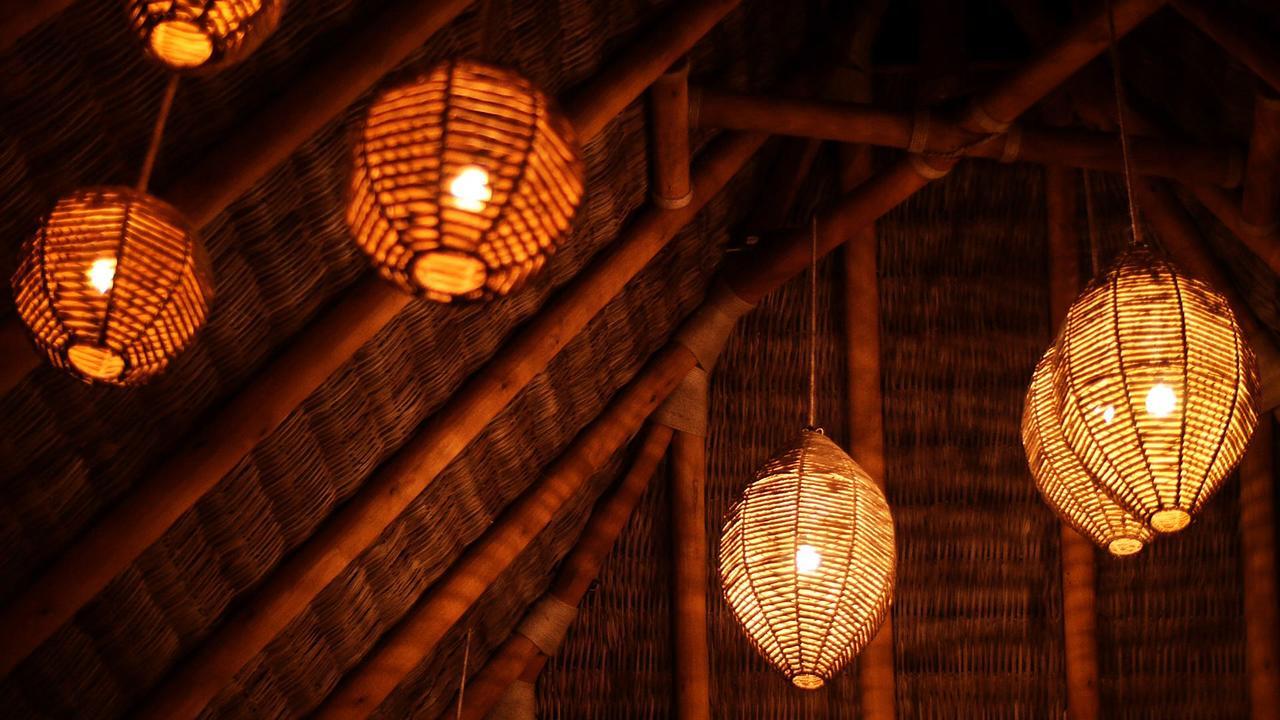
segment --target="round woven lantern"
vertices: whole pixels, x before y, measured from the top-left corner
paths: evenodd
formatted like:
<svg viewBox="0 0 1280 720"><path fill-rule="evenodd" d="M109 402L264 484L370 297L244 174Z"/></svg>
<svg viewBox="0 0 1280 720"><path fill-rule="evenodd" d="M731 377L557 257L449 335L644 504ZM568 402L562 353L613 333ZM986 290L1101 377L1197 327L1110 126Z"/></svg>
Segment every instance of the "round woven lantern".
<svg viewBox="0 0 1280 720"><path fill-rule="evenodd" d="M60 199L35 235L24 244L13 280L16 309L38 345L54 364L85 380L122 385L138 384L161 371L184 348L205 319L213 289L201 247L179 211L155 197L123 186L82 189Z"/></svg>
<svg viewBox="0 0 1280 720"><path fill-rule="evenodd" d="M719 546L720 578L725 598L752 644L797 687L811 690L822 686L870 641L887 615L895 582L894 526L883 492L859 465L820 432L805 430L798 438L767 462L728 515Z"/></svg>
<svg viewBox="0 0 1280 720"><path fill-rule="evenodd" d="M211 70L232 64L246 57L276 29L284 12L285 0L126 0L126 8L134 31L142 41L147 54L156 61L171 70L181 72Z"/></svg>
<svg viewBox="0 0 1280 720"><path fill-rule="evenodd" d="M467 60L445 61L411 83L383 92L371 105L356 143L347 219L356 240L384 276L406 290L440 302L488 298L509 293L540 268L568 228L584 191L584 169L572 128L540 90L514 72Z"/></svg>
<svg viewBox="0 0 1280 720"><path fill-rule="evenodd" d="M1128 556L1138 552L1154 538L1152 530L1113 501L1084 467L1065 441L1053 391L1054 348L1050 347L1036 367L1026 399L1022 423L1022 437L1030 468L1038 489L1049 506L1073 529L1116 556Z"/></svg>
<svg viewBox="0 0 1280 720"><path fill-rule="evenodd" d="M1119 506L1158 532L1174 532L1184 528L1240 460L1257 421L1256 395L1258 384L1256 364L1227 301L1204 282L1187 276L1162 255L1141 244L1125 252L1071 307L1055 347L1053 388L1066 444L1101 488Z"/></svg>

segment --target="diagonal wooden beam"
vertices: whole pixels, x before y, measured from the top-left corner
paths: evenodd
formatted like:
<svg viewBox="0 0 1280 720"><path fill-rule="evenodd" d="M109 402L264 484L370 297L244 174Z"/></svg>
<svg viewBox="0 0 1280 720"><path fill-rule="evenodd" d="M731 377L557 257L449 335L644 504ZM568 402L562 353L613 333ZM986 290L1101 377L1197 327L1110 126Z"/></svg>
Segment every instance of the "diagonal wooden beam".
<svg viewBox="0 0 1280 720"><path fill-rule="evenodd" d="M0 52L6 51L20 38L54 17L72 4L73 0L5 0L0 7Z"/></svg>
<svg viewBox="0 0 1280 720"><path fill-rule="evenodd" d="M1121 172L1124 164L1113 134L1077 129L1016 126L1009 132L988 136L966 131L959 123L916 113L891 110L860 103L759 96L696 88L699 109L698 122L703 127L753 131L913 150L926 153L949 152L957 147L964 156L1009 162L1022 161ZM1135 170L1140 174L1171 178L1191 183L1236 187L1241 182L1243 166L1240 150L1153 138L1134 138L1132 149Z"/></svg>
<svg viewBox="0 0 1280 720"><path fill-rule="evenodd" d="M574 548L564 559L547 595L565 606L576 607L600 571L612 548L636 508L670 443L673 431L664 425L651 423L625 476L609 493L598 501ZM460 717L464 720L483 720L510 685L518 679L532 663L540 666L548 656L519 626L498 648L474 678L468 679ZM451 720L456 716L453 710L456 698L441 715L439 720Z"/></svg>
<svg viewBox="0 0 1280 720"><path fill-rule="evenodd" d="M1272 87L1276 91L1280 92L1280 57L1274 37L1268 37L1259 32L1255 23L1218 0L1172 0L1173 7L1194 25L1207 34Z"/></svg>
<svg viewBox="0 0 1280 720"><path fill-rule="evenodd" d="M209 425L86 532L71 548L0 614L0 676L7 673L155 541L318 387L409 302L409 297L370 277L336 302L328 312L301 332L289 347L212 419ZM650 209L640 213L624 238L525 328L452 398L437 414L409 455L422 459L420 466L408 465L398 471L418 488L425 487L484 427L698 210L692 205L676 212ZM632 46L582 89L565 108L578 121L580 138L590 138L581 128L599 128L607 113L618 113L730 9L727 0L706 0L679 6L661 25L641 34ZM268 582L259 607L288 607L291 618L341 569L335 557L353 558L418 493L401 488L364 507L354 500L348 514L373 513L360 521L381 523L372 533L334 520L320 550L302 551L289 564L299 588ZM729 178L764 139L754 136L739 141L736 152L722 152L705 169L702 203ZM228 654L213 663L225 669L209 670L211 686L231 677L246 658L235 642L215 654ZM234 630L254 638L245 642L260 649L275 631ZM191 687L196 696L217 691L200 681ZM368 498L383 491L364 487L355 498ZM612 78L619 86L602 87L601 77ZM259 617L253 627L271 625Z"/></svg>
<svg viewBox="0 0 1280 720"><path fill-rule="evenodd" d="M1246 220L1243 214L1241 205L1237 197L1219 188L1202 184L1192 184L1183 186L1207 209L1247 248L1260 259L1275 273L1280 274L1280 231L1275 224L1268 226L1258 226Z"/></svg>

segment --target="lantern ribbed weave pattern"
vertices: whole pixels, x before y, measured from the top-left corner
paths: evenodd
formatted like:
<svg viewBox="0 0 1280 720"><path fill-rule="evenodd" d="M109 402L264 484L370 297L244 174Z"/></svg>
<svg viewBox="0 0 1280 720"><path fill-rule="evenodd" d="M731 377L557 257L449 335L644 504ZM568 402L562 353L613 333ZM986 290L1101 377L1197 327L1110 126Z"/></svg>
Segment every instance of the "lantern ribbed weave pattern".
<svg viewBox="0 0 1280 720"><path fill-rule="evenodd" d="M227 66L245 58L276 29L284 12L285 0L126 0L126 8L132 25L150 57L173 71L192 71L209 70Z"/></svg>
<svg viewBox="0 0 1280 720"><path fill-rule="evenodd" d="M357 141L347 219L357 242L384 275L404 289L437 301L472 300L507 294L541 267L569 227L584 190L584 169L572 127L529 81L510 71L467 60L452 60L441 64L413 82L384 92L372 103Z"/></svg>
<svg viewBox="0 0 1280 720"><path fill-rule="evenodd" d="M1116 504L1160 533L1181 530L1219 486L1241 458L1257 420L1256 396L1258 384L1256 364L1227 301L1204 282L1187 276L1162 255L1142 244L1125 252L1109 270L1091 284L1069 310L1054 351L1053 392L1066 444L1101 488Z"/></svg>
<svg viewBox="0 0 1280 720"><path fill-rule="evenodd" d="M1083 466L1066 442L1054 401L1053 384L1054 348L1050 347L1036 367L1026 400L1022 423L1022 437L1030 468L1038 489L1047 503L1067 524L1099 546L1118 556L1131 555L1141 550L1154 537L1151 529L1115 503Z"/></svg>
<svg viewBox="0 0 1280 720"><path fill-rule="evenodd" d="M16 310L52 363L84 379L122 385L137 384L158 373L185 347L206 318L212 288L204 256L184 217L174 208L152 196L123 186L83 189L60 199L35 235L24 244L13 280Z"/></svg>
<svg viewBox="0 0 1280 720"><path fill-rule="evenodd" d="M891 602L895 579L894 527L889 508L881 489L845 452L821 433L808 430L766 463L727 517L719 547L720 577L725 598L753 645L796 686L807 689L818 688L847 663L870 641L884 620Z"/></svg>

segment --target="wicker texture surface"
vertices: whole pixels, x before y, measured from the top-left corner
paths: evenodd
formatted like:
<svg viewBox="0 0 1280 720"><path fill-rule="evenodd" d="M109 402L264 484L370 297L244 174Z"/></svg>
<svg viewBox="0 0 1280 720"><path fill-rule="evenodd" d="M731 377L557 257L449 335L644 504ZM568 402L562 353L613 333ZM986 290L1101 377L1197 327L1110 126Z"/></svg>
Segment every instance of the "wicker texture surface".
<svg viewBox="0 0 1280 720"><path fill-rule="evenodd" d="M204 253L185 219L173 207L152 196L124 187L82 189L60 199L20 251L21 261L13 279L17 312L51 363L85 380L130 385L141 383L163 370L188 344L205 321L213 289Z"/></svg>
<svg viewBox="0 0 1280 720"><path fill-rule="evenodd" d="M1217 489L1241 458L1256 421L1257 368L1227 301L1206 284L1188 276L1161 255L1142 245L1124 252L1108 270L1091 283L1071 307L1055 346L1053 393L1067 444L1104 491L1126 510L1159 532L1180 531Z"/></svg>
<svg viewBox="0 0 1280 720"><path fill-rule="evenodd" d="M797 687L811 690L820 687L842 668L869 642L884 621L892 598L895 558L893 521L881 490L862 468L825 435L807 429L768 460L727 515L719 546L720 582L725 599L755 647Z"/></svg>
<svg viewBox="0 0 1280 720"><path fill-rule="evenodd" d="M385 91L371 104L356 144L347 219L357 243L383 275L404 289L440 302L507 295L543 266L570 225L583 193L583 168L573 129L542 92L515 72L468 60L449 60L411 82Z"/></svg>
<svg viewBox="0 0 1280 720"><path fill-rule="evenodd" d="M279 25L286 5L285 0L171 0L159 2L152 0L126 0L125 5L133 28L147 54L163 66L174 71L208 71L238 62L249 56Z"/></svg>

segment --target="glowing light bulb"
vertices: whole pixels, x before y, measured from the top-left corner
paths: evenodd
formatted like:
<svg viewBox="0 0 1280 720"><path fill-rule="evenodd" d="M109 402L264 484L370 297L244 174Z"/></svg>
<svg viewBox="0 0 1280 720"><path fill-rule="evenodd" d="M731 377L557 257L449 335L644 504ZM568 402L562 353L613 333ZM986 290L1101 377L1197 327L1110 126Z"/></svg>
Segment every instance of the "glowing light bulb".
<svg viewBox="0 0 1280 720"><path fill-rule="evenodd" d="M483 210L487 202L492 199L492 191L489 185L489 175L484 169L477 166L468 166L463 168L451 182L449 186L449 191L456 201L457 208L471 212L479 212Z"/></svg>
<svg viewBox="0 0 1280 720"><path fill-rule="evenodd" d="M113 286L117 263L115 257L104 257L94 261L85 275L92 287L101 294L106 294Z"/></svg>
<svg viewBox="0 0 1280 720"><path fill-rule="evenodd" d="M808 574L817 570L821 563L821 556L818 550L810 545L801 545L797 548L795 561L797 572L804 574Z"/></svg>
<svg viewBox="0 0 1280 720"><path fill-rule="evenodd" d="M1145 400L1145 406L1148 413L1156 417L1166 417L1176 409L1177 399L1175 392L1171 387L1163 383L1156 383L1148 393Z"/></svg>

